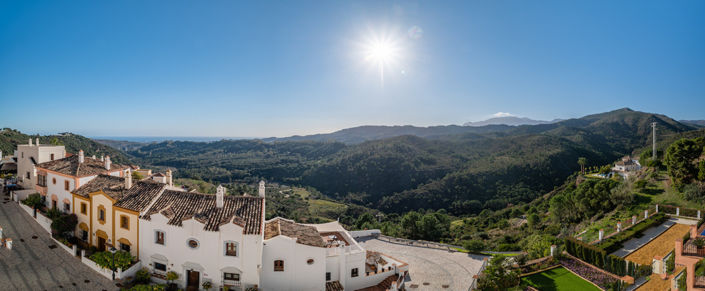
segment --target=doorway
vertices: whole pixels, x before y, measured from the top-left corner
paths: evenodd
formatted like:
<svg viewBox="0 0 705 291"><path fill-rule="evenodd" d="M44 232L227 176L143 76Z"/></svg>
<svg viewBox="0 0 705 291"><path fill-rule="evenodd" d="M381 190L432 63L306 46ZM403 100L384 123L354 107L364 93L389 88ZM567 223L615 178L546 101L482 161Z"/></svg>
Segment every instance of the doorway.
<svg viewBox="0 0 705 291"><path fill-rule="evenodd" d="M188 270L187 273L187 285L186 289L187 291L194 290L199 290L200 285L199 284L200 274L198 271Z"/></svg>
<svg viewBox="0 0 705 291"><path fill-rule="evenodd" d="M100 237L98 237L97 242L98 242L98 246L97 247L99 251L104 251L106 250L106 246L105 244L106 240L104 238Z"/></svg>

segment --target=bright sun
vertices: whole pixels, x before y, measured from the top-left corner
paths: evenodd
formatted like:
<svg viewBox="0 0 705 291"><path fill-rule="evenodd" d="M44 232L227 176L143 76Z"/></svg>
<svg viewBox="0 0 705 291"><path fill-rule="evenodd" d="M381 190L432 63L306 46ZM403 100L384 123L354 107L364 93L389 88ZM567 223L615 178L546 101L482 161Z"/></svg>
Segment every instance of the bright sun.
<svg viewBox="0 0 705 291"><path fill-rule="evenodd" d="M382 65L387 64L393 61L397 56L397 51L393 45L393 44L387 41L376 41L373 43L371 43L367 49L366 56L367 60L374 63L378 65Z"/></svg>
<svg viewBox="0 0 705 291"><path fill-rule="evenodd" d="M381 84L384 85L384 74L385 68L393 66L396 63L400 56L400 51L396 43L387 39L374 39L367 42L364 46L364 53L365 61L377 67L379 71Z"/></svg>

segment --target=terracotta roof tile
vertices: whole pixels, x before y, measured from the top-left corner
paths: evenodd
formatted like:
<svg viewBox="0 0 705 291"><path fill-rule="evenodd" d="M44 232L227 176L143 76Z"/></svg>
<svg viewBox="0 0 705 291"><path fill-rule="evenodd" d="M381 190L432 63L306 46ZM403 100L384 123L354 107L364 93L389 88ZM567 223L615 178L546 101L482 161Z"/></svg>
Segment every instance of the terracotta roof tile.
<svg viewBox="0 0 705 291"><path fill-rule="evenodd" d="M144 211L157 196L166 188L166 184L161 183L149 180L142 180L134 184L129 190L126 196L119 200L115 205L119 207L128 209L139 212Z"/></svg>
<svg viewBox="0 0 705 291"><path fill-rule="evenodd" d="M211 231L218 231L220 226L229 223L233 223L242 226L244 234L261 234L262 225L263 203L264 199L260 197L224 195L224 204L222 208L216 207L216 195L193 192L186 192L166 190L149 209L143 218L149 220L151 215L157 213L161 213L169 219L168 224L172 225L181 226L184 220L193 219L204 224L204 230Z"/></svg>
<svg viewBox="0 0 705 291"><path fill-rule="evenodd" d="M75 194L80 195L84 197L89 197L89 194L103 190L102 191L114 199L118 200L125 196L128 193L124 187L125 182L124 178L100 174L86 184L82 185L77 189L72 192Z"/></svg>
<svg viewBox="0 0 705 291"><path fill-rule="evenodd" d="M99 160L88 157L84 158L84 163L79 163L79 159L78 155L72 155L72 156L60 159L39 164L36 167L61 173L67 175L78 177L93 176L91 175L105 174L127 168L127 166L114 163L111 164L111 169L106 171L104 162Z"/></svg>

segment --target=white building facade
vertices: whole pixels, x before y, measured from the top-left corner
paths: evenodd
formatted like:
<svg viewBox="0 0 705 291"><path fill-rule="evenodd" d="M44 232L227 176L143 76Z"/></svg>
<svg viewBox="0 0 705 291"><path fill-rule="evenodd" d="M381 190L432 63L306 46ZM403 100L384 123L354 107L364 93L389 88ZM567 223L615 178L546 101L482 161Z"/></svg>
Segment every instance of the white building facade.
<svg viewBox="0 0 705 291"><path fill-rule="evenodd" d="M264 206L264 199L260 197L242 196L225 196L225 190L220 186L216 195L167 190L157 199L140 221L140 257L144 265L149 269L156 281L165 280L167 272L175 272L180 276L175 282L182 288L201 288L204 281L209 281L215 289L227 286L234 290L243 290L249 287L259 286L262 261Z"/></svg>
<svg viewBox="0 0 705 291"><path fill-rule="evenodd" d="M37 182L37 175L35 166L42 163L64 158L66 155L65 146L49 145L45 145L39 144L39 139L37 138L34 143L30 138L28 144L17 146L17 173L18 177L17 181L18 185L25 189L34 189Z"/></svg>

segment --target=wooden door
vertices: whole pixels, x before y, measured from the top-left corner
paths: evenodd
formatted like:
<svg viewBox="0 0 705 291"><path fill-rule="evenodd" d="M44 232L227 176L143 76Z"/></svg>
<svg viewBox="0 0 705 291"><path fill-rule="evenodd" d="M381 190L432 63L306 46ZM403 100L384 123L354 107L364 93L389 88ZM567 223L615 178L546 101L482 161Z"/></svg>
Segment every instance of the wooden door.
<svg viewBox="0 0 705 291"><path fill-rule="evenodd" d="M187 290L199 290L199 277L200 273L196 271L192 271L191 270L187 271Z"/></svg>
<svg viewBox="0 0 705 291"><path fill-rule="evenodd" d="M98 245L97 247L99 251L104 251L106 250L105 239L100 237L98 237Z"/></svg>

